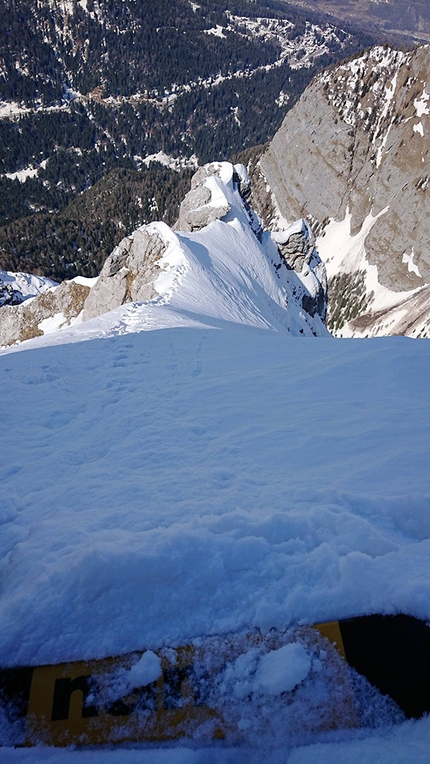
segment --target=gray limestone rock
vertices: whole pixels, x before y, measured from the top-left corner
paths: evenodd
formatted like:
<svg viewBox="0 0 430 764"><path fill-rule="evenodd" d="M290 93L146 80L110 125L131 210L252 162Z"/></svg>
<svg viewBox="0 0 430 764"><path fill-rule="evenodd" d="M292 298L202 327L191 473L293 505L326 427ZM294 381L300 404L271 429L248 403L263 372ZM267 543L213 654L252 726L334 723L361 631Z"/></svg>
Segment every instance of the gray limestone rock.
<svg viewBox="0 0 430 764"><path fill-rule="evenodd" d="M7 346L39 336L43 336L44 332L43 321L54 318L57 328L69 325L73 318L79 315L82 310L85 300L89 292L89 287L70 281L66 281L56 288L40 294L17 305L5 305L1 308L0 317L0 346Z"/></svg>
<svg viewBox="0 0 430 764"><path fill-rule="evenodd" d="M272 232L272 239L277 245L280 256L289 270L293 270L301 277L296 281L295 294L300 299L302 308L312 316L318 313L324 322L327 310L327 280L325 267L321 260L315 246L315 238L311 228L305 219L300 219L287 230Z"/></svg>
<svg viewBox="0 0 430 764"><path fill-rule="evenodd" d="M199 168L193 177L191 183L191 188L185 197L180 207L178 220L174 229L190 232L199 230L210 223L225 216L231 209L228 203L221 205L215 205L211 204L212 195L210 189L204 185L204 181L209 177L218 174L218 168L216 162Z"/></svg>
<svg viewBox="0 0 430 764"><path fill-rule="evenodd" d="M394 291L410 290L430 281L430 219L428 215L430 175L430 123L426 82L430 65L430 46L424 46L411 53L373 48L353 65L349 63L328 71L316 79L286 118L260 163L265 182L269 183L282 213L287 217L303 216L322 225L327 219L343 220L348 209L352 213L351 234L357 234L369 212L375 217L384 210L366 238L366 250L371 264L377 264L381 283ZM415 264L422 277L409 270L403 259L404 253L410 253L413 247Z"/></svg>
<svg viewBox="0 0 430 764"><path fill-rule="evenodd" d="M309 220L318 233L330 219L343 221L348 211L351 215L351 236L360 231L367 216L377 217L365 240L366 255L370 265L376 265L380 284L395 292L409 291L430 283L430 85L428 74L430 67L430 46L422 46L408 53L379 47L371 49L355 60L330 69L317 77L288 114L260 162L258 171L251 176L258 188L252 193L263 199L269 185L281 214L289 220L301 216ZM411 255L414 267L410 267Z"/></svg>
<svg viewBox="0 0 430 764"><path fill-rule="evenodd" d="M83 317L85 321L107 312L127 302L152 300L157 294L153 284L159 274L159 261L168 247L158 232L143 226L121 241L106 261L98 279L85 302Z"/></svg>
<svg viewBox="0 0 430 764"><path fill-rule="evenodd" d="M287 265L298 273L302 272L305 265L309 263L315 248L315 240L309 225L308 227L304 220L301 230L285 236L285 232L277 232L274 236L280 253Z"/></svg>

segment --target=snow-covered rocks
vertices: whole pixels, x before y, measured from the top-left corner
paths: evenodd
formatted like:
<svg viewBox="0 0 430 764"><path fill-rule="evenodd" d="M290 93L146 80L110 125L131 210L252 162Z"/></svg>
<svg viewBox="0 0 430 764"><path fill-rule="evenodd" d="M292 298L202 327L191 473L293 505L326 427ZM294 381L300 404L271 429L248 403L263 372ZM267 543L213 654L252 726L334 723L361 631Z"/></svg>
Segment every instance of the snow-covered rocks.
<svg viewBox="0 0 430 764"><path fill-rule="evenodd" d="M325 318L327 303L327 280L325 267L316 248L315 238L307 221L302 218L283 230L273 232L271 236L288 268L292 268L299 275L302 306L305 311L313 316L318 313L321 317ZM297 289L295 293L298 296Z"/></svg>
<svg viewBox="0 0 430 764"><path fill-rule="evenodd" d="M200 167L192 178L191 188L185 197L180 207L179 217L176 228L185 231L192 231L199 230L210 223L225 216L230 211L231 206L223 194L220 185L215 181L219 174L219 162Z"/></svg>
<svg viewBox="0 0 430 764"><path fill-rule="evenodd" d="M56 285L56 282L44 277L37 276L24 273L14 273L0 270L0 307L7 305L17 305L30 298L45 292Z"/></svg>
<svg viewBox="0 0 430 764"><path fill-rule="evenodd" d="M17 305L5 305L0 308L0 346L8 346L50 333L73 324L82 311L85 300L89 293L91 280L78 278L71 281L66 281L59 285L54 285L35 296L24 301Z"/></svg>

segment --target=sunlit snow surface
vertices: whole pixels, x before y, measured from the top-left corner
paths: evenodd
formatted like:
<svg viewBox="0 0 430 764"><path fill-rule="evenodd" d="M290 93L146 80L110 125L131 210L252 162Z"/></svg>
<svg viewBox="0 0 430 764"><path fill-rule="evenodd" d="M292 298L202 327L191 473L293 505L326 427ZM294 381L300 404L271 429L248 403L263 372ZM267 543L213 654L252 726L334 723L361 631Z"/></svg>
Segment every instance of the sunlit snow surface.
<svg viewBox="0 0 430 764"><path fill-rule="evenodd" d="M330 220L323 233L317 240L317 248L326 268L328 279L333 278L339 273L353 274L359 272L364 273L364 284L369 306L374 314L380 311L386 312L385 317L371 327L372 337L402 334L401 320L408 312L407 300L420 293L422 287L402 292L395 292L384 286L378 281L378 267L369 263L365 246L365 240L376 220L387 212L387 207L374 217L370 212L365 219L359 232L353 236L350 232L351 224L351 214L348 209L342 221ZM361 338L368 335L369 329L356 329L347 322L336 332L336 336ZM415 337L426 331L428 320L424 309L422 315L414 316L415 325L411 333ZM408 265L408 271L422 277L414 260L414 248L412 252L403 254L402 261Z"/></svg>
<svg viewBox="0 0 430 764"><path fill-rule="evenodd" d="M0 270L0 289L9 286L14 292L19 293L23 300L33 297L40 293L45 292L58 285L55 282L45 277L36 276L25 273L13 273L9 271ZM2 304L0 299L0 305Z"/></svg>

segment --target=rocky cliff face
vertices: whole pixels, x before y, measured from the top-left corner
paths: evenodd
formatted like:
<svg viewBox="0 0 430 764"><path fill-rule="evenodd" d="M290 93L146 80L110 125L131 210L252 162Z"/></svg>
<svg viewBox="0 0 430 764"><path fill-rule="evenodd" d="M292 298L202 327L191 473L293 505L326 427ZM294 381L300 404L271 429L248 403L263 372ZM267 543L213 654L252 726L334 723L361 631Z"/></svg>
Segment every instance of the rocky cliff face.
<svg viewBox="0 0 430 764"><path fill-rule="evenodd" d="M84 305L83 316L84 321L110 311L127 302L140 301L149 301L157 295L153 283L159 274L159 262L167 248L165 241L161 238L156 230L151 230L150 226L143 226L135 231L133 235L125 237L108 258L105 263L98 279L87 298Z"/></svg>
<svg viewBox="0 0 430 764"><path fill-rule="evenodd" d="M344 335L405 333L415 336L429 336L430 230L429 202L430 166L430 46L421 46L411 53L379 47L367 51L360 57L327 71L316 78L287 117L261 160L254 179L266 204L266 223L276 227L276 211L287 218L302 216L310 220L319 234L317 247L326 265L329 278L329 327ZM409 320L400 320L414 303L415 308Z"/></svg>

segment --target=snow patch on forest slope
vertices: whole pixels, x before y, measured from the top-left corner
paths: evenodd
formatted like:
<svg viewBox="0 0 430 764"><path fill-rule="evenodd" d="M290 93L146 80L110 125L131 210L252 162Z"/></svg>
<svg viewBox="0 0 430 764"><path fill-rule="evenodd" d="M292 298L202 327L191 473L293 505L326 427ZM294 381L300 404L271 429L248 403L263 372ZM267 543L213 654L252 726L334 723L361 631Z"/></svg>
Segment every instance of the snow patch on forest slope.
<svg viewBox="0 0 430 764"><path fill-rule="evenodd" d="M0 306L7 304L17 304L57 286L57 283L48 278L20 272L16 273L0 270Z"/></svg>

